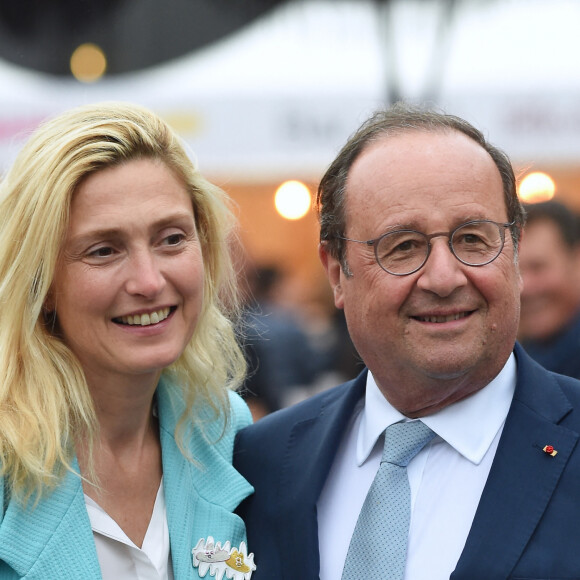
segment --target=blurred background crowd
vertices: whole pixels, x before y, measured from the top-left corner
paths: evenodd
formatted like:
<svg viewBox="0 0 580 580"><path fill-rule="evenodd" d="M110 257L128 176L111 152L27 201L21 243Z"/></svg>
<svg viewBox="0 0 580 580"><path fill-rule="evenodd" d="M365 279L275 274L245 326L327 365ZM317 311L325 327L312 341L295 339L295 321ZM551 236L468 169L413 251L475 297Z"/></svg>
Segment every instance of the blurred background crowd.
<svg viewBox="0 0 580 580"><path fill-rule="evenodd" d="M234 201L240 222L240 280L247 294L244 339L251 370L245 393L256 418L358 374L361 364L348 338L342 313L336 311L317 255L317 221L311 206L319 177L347 137L373 109L400 99L428 103L470 120L511 156L519 178L519 192L530 214L519 258L524 282L520 339L533 356L550 369L580 378L580 151L580 34L580 3L576 0L175 0L25 0L0 0L0 172L7 168L27 135L43 120L77 104L108 100L125 100L146 105L167 120L183 137L205 176L227 191Z"/></svg>

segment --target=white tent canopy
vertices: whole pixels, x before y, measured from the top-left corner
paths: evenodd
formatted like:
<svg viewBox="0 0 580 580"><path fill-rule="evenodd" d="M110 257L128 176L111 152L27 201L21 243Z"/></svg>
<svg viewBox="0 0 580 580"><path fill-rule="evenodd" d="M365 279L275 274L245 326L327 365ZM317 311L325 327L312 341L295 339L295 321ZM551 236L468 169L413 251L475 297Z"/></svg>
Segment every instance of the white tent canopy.
<svg viewBox="0 0 580 580"><path fill-rule="evenodd" d="M129 100L151 107L173 124L190 144L204 172L229 178L256 180L297 174L317 177L348 136L373 109L383 104L394 91L405 98L429 101L476 124L519 163L552 162L574 164L580 155L580 38L576 30L580 17L580 3L576 0L458 0L451 19L444 15L444 3L433 0L392 0L380 14L372 1L296 1L288 4L235 35L204 50L147 71L105 79L92 85L42 75L0 62L0 168L7 166L27 133L44 118L81 103L109 100Z"/></svg>

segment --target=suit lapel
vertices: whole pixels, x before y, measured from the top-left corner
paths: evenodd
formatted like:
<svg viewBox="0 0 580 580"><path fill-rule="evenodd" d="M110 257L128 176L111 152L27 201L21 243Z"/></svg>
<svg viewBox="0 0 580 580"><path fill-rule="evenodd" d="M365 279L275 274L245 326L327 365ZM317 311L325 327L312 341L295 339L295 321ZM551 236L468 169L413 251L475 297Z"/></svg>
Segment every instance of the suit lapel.
<svg viewBox="0 0 580 580"><path fill-rule="evenodd" d="M80 577L89 580L102 578L95 548L91 526L85 506L83 491L79 477L69 472L60 486L41 500L34 508L25 509L15 501L10 501L0 527L0 561L5 561L20 576L39 580L54 577L54 570L59 570L59 578L72 580Z"/></svg>
<svg viewBox="0 0 580 580"><path fill-rule="evenodd" d="M490 578L507 578L516 564L542 516L558 483L560 477L578 440L578 434L558 424L571 409L570 403L554 379L543 369L534 363L520 348L516 347L518 366L517 387L486 485L483 493L463 552L451 580L486 580ZM552 456L543 451L545 445L553 445L558 455Z"/></svg>
<svg viewBox="0 0 580 580"><path fill-rule="evenodd" d="M318 407L312 410L311 415L295 425L291 432L281 473L280 490L280 523L278 527L279 545L283 546L292 561L292 565L283 568L283 578L289 580L298 578L302 580L319 579L319 563L317 513L316 504L333 462L338 447L357 401L363 396L366 384L366 370L355 380L345 384L342 388L328 392L327 397L322 396Z"/></svg>

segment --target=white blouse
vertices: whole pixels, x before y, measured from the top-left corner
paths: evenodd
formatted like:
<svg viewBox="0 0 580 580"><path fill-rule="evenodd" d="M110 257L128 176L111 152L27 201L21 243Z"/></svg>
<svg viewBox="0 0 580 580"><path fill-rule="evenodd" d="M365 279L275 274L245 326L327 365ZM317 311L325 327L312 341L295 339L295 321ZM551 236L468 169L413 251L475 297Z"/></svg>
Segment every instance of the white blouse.
<svg viewBox="0 0 580 580"><path fill-rule="evenodd" d="M141 548L135 545L112 518L93 500L85 494L85 502L92 528L103 580L117 580L121 577L125 580L174 580L171 560L169 536L163 487L163 480L161 480L150 522Z"/></svg>

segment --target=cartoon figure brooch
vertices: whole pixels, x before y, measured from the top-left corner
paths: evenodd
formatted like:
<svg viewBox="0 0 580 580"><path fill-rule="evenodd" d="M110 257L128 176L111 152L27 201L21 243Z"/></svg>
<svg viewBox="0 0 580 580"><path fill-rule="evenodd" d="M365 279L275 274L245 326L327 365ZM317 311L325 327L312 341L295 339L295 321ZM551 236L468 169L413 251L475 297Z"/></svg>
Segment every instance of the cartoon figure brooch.
<svg viewBox="0 0 580 580"><path fill-rule="evenodd" d="M209 536L207 540L203 538L199 540L196 546L192 551L193 561L193 566L198 569L199 574L202 578L206 576L207 572L218 580L223 580L224 574L227 579L234 580L250 580L252 573L256 568L253 553L247 554L247 549L245 543L241 541L239 549L231 547L229 540L222 547L220 542L215 542L213 537Z"/></svg>

